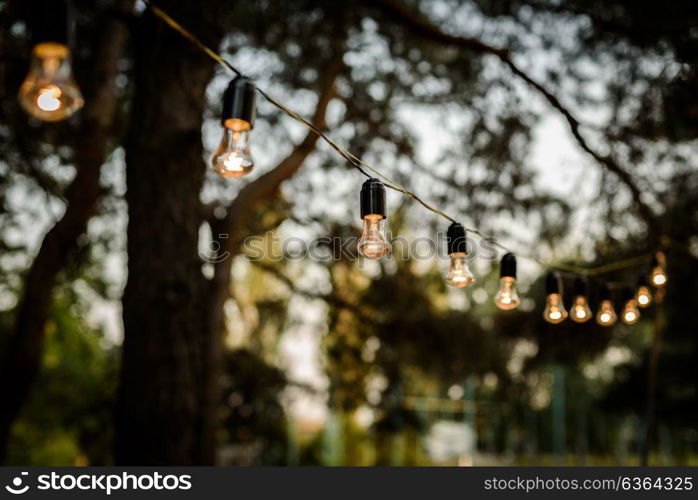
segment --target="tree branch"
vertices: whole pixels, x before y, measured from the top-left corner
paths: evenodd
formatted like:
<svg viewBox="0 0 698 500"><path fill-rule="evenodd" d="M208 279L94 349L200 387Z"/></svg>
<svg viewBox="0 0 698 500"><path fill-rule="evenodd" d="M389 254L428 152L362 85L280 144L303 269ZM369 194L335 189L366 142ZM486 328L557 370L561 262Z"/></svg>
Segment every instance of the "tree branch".
<svg viewBox="0 0 698 500"><path fill-rule="evenodd" d="M651 229L656 229L659 224L654 213L647 203L642 199L642 192L635 183L631 175L610 155L604 155L594 150L585 138L581 132L581 124L576 118L560 101L556 96L515 64L507 50L491 46L475 38L452 35L444 32L421 15L403 4L398 0L382 0L370 4L376 6L408 28L422 37L438 43L455 46L483 54L493 55L509 68L512 72L535 90L556 110L561 114L566 121L571 132L578 145L597 162L614 174L629 190L639 213Z"/></svg>
<svg viewBox="0 0 698 500"><path fill-rule="evenodd" d="M350 310L359 320L376 325L376 318L372 317L362 310L360 306L343 298L334 291L328 294L319 293L297 287L294 282L279 269L275 266L268 264L264 262L255 260L251 262L257 267L271 275L286 285L292 293L295 293L309 299L319 299L340 309Z"/></svg>

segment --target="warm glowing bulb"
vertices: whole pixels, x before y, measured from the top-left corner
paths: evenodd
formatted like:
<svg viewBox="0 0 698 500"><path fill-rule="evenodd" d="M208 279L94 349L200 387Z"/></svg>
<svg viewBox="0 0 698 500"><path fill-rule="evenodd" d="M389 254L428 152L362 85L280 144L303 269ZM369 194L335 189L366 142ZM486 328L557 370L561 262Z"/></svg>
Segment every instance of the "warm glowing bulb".
<svg viewBox="0 0 698 500"><path fill-rule="evenodd" d="M392 248L390 243L384 232L383 225L383 217L379 215L368 215L364 217L363 230L358 243L358 251L365 257L371 259L378 259L390 252Z"/></svg>
<svg viewBox="0 0 698 500"><path fill-rule="evenodd" d="M596 317L597 323L602 326L610 326L616 323L617 317L612 302L609 300L603 300L600 305Z"/></svg>
<svg viewBox="0 0 698 500"><path fill-rule="evenodd" d="M450 254L450 265L445 277L447 283L452 286L461 288L466 287L475 282L475 279L468 266L465 253L458 252Z"/></svg>
<svg viewBox="0 0 698 500"><path fill-rule="evenodd" d="M575 298L574 303L571 310L571 319L576 322L581 323L588 321L592 316L592 312L590 308L587 300L585 296L581 295L577 295Z"/></svg>
<svg viewBox="0 0 698 500"><path fill-rule="evenodd" d="M639 307L646 308L651 304L652 300L652 296L650 291L648 287L644 285L640 285L637 290L635 297Z"/></svg>
<svg viewBox="0 0 698 500"><path fill-rule="evenodd" d="M250 131L249 127L245 130L239 130L225 127L222 139L212 159L212 164L216 173L221 177L234 178L245 176L253 170L254 163L250 153Z"/></svg>
<svg viewBox="0 0 698 500"><path fill-rule="evenodd" d="M637 306L637 303L635 299L631 299L626 302L623 310L622 317L623 322L630 325L635 324L639 321L640 317L640 312Z"/></svg>
<svg viewBox="0 0 698 500"><path fill-rule="evenodd" d="M650 279L652 284L656 287L663 287L666 283L668 279L666 274L661 266L657 266L652 269Z"/></svg>
<svg viewBox="0 0 698 500"><path fill-rule="evenodd" d="M546 304L543 315L545 320L551 323L556 324L565 320L568 315L561 298L560 294L556 293L549 293L546 298Z"/></svg>
<svg viewBox="0 0 698 500"><path fill-rule="evenodd" d="M40 90L36 102L39 108L44 111L55 111L61 107L60 99L62 92L56 85L51 85Z"/></svg>
<svg viewBox="0 0 698 500"><path fill-rule="evenodd" d="M494 299L496 306L503 310L508 310L515 309L520 303L520 299L516 287L516 278L509 276L500 277L500 287Z"/></svg>
<svg viewBox="0 0 698 500"><path fill-rule="evenodd" d="M19 100L24 109L34 117L47 121L57 121L67 118L83 106L84 102L80 91L73 78L70 60L70 51L67 46L51 42L36 45L32 53L29 71L19 90Z"/></svg>

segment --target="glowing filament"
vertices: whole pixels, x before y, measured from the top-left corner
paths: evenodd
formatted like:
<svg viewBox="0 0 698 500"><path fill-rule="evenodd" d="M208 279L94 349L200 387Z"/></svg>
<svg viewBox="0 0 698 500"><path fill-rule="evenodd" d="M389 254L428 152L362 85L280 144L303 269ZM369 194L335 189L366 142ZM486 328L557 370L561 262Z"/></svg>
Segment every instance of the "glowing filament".
<svg viewBox="0 0 698 500"><path fill-rule="evenodd" d="M609 300L603 300L600 305L599 310L596 317L598 324L602 326L610 326L616 323L617 317L612 302Z"/></svg>
<svg viewBox="0 0 698 500"><path fill-rule="evenodd" d="M556 293L550 293L546 299L546 305L543 316L546 321L555 324L559 323L565 320L568 315L561 298L560 294Z"/></svg>
<svg viewBox="0 0 698 500"><path fill-rule="evenodd" d="M500 287L496 295L494 300L497 307L503 310L508 310L515 309L520 303L520 299L516 287L516 278L509 276L500 277Z"/></svg>
<svg viewBox="0 0 698 500"><path fill-rule="evenodd" d="M364 219L363 231L358 243L358 251L365 257L371 259L378 259L390 252L392 248L384 232L383 225L383 217L379 215L367 215Z"/></svg>
<svg viewBox="0 0 698 500"><path fill-rule="evenodd" d="M466 253L450 253L450 265L445 277L446 282L451 286L462 288L467 286L475 282L475 278L471 272L466 261Z"/></svg>
<svg viewBox="0 0 698 500"><path fill-rule="evenodd" d="M52 85L41 89L36 100L38 107L44 111L55 111L60 108L61 104L60 99L62 92L58 87Z"/></svg>

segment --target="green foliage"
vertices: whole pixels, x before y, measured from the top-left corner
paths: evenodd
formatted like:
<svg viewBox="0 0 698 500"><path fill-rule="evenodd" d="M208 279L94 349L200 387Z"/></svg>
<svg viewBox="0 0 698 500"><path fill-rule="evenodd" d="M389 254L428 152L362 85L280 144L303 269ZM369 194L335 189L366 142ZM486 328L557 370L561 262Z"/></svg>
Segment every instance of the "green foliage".
<svg viewBox="0 0 698 500"><path fill-rule="evenodd" d="M269 365L248 350L241 349L225 354L223 376L223 396L221 408L224 433L223 448L231 450L231 455L225 458L235 465L280 465L284 463L286 448L286 417L280 402L280 394L286 385L286 378L279 369Z"/></svg>
<svg viewBox="0 0 698 500"><path fill-rule="evenodd" d="M13 465L107 465L111 463L111 447L113 436L112 410L117 378L117 350L108 344L100 331L88 326L84 319L84 312L69 293L63 292L55 298L49 322L46 327L46 346L39 378L27 404L13 430L7 462Z"/></svg>

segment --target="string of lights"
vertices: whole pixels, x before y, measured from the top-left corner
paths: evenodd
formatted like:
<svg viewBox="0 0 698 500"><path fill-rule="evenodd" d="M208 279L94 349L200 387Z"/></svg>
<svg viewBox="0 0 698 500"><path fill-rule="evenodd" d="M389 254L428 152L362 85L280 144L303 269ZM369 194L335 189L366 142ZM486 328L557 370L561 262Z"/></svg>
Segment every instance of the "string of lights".
<svg viewBox="0 0 698 500"><path fill-rule="evenodd" d="M262 89L255 86L257 92L273 105L295 120L307 127L319 136L339 154L364 175L370 177L363 169L364 168L383 180L383 185L415 200L425 208L453 223L458 221L443 211L433 206L411 191L403 187L360 158L338 144L329 137L318 127L311 122L289 108ZM543 266L582 275L591 276L635 266L639 263L648 262L651 258L651 253L595 267L583 267L565 263L556 263L548 262L536 256L511 249L495 240L492 236L487 235L476 229L467 227L466 231L491 242L505 252L512 253L536 262ZM239 78L245 78L240 70L222 56L212 50L160 8L152 4L149 0L144 1L151 8L154 14L217 62L231 71Z"/></svg>
<svg viewBox="0 0 698 500"><path fill-rule="evenodd" d="M568 317L562 296L561 273L570 273L575 277L573 293L572 320L579 323L587 322L593 316L588 301L588 283L586 279L652 262L650 274L641 276L634 290L623 288L624 307L621 318L627 325L639 321L639 307L647 307L653 299L648 284L661 289L667 282L665 257L662 252L641 255L593 267L550 262L532 254L515 251L475 228L465 227L454 218L396 182L334 141L320 128L257 86L236 67L149 0L143 0L151 12L213 60L235 74L224 92L221 120L224 135L212 159L213 170L219 175L228 178L240 178L252 171L254 164L250 150L250 135L254 126L257 94L317 135L352 166L367 178L361 188L360 199L363 230L358 245L359 252L366 258L378 259L391 252L391 244L385 234L383 224L387 216L385 187L413 199L428 210L450 222L447 233L447 245L450 263L445 279L449 285L462 288L476 281L468 266L466 235L469 231L505 252L500 265L500 287L494 302L501 310L515 309L521 301L516 288L516 255L536 262L546 268L553 269L546 278L546 303L544 318L551 323L559 323ZM43 20L32 28L33 49L30 71L18 93L24 109L37 118L48 121L62 120L76 112L83 104L80 91L72 76L68 43L68 8L65 0L36 0L43 2L52 15L39 16ZM609 284L602 283L600 290L601 303L596 319L600 325L609 326L615 323L617 318L613 309Z"/></svg>

